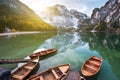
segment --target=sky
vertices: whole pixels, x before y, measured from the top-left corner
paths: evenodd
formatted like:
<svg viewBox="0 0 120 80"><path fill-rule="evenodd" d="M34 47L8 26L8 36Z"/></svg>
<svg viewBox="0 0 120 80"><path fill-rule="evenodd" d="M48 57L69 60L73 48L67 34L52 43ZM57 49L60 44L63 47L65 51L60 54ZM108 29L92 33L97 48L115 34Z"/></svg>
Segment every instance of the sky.
<svg viewBox="0 0 120 80"><path fill-rule="evenodd" d="M60 4L64 5L69 9L75 9L79 11L80 12L82 12L88 15L89 16L91 16L91 14L94 8L99 8L105 4L108 0L19 0L24 3L30 7L32 9L33 9L38 15L40 11L44 10L45 7L50 6L54 6L56 4Z"/></svg>

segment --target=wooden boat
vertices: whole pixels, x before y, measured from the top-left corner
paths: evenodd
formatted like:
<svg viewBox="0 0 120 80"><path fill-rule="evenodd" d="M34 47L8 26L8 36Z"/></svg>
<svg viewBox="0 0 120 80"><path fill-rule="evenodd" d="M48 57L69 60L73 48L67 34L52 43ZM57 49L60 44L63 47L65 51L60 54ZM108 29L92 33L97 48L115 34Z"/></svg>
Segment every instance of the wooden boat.
<svg viewBox="0 0 120 80"><path fill-rule="evenodd" d="M99 58L95 56L92 56L83 64L81 69L83 76L88 77L94 76L97 72L98 73L102 64L102 58Z"/></svg>
<svg viewBox="0 0 120 80"><path fill-rule="evenodd" d="M27 80L62 80L63 77L67 76L68 70L69 72L70 64L63 64L65 65L61 65L56 67L51 68L40 73L32 76Z"/></svg>
<svg viewBox="0 0 120 80"><path fill-rule="evenodd" d="M12 80L25 80L28 75L29 77L29 75L37 66L39 62L39 57L37 57L31 60L27 63L15 70L11 75Z"/></svg>
<svg viewBox="0 0 120 80"><path fill-rule="evenodd" d="M57 52L57 49L53 48L52 49L48 49L43 51L37 52L30 55L28 56L31 58L33 58L37 56L41 57L44 56Z"/></svg>

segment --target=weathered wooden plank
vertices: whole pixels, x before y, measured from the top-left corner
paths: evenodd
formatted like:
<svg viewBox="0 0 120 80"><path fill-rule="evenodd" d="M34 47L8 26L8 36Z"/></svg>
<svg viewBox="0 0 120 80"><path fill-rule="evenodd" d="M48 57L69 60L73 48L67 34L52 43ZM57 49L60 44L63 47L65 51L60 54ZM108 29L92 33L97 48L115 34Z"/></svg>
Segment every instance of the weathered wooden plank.
<svg viewBox="0 0 120 80"><path fill-rule="evenodd" d="M0 64L5 64L18 63L22 63L30 61L30 59L0 59Z"/></svg>
<svg viewBox="0 0 120 80"><path fill-rule="evenodd" d="M69 71L67 78L66 76L65 80L86 80L83 78L81 78L80 73L77 71L70 70L70 73Z"/></svg>

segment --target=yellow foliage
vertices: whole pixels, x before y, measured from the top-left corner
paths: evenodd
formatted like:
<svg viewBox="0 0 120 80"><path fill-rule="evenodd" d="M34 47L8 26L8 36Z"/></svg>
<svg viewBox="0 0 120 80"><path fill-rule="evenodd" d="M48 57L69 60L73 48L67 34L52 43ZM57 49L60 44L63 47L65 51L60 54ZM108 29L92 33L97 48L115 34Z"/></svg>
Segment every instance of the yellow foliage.
<svg viewBox="0 0 120 80"><path fill-rule="evenodd" d="M12 31L12 32L16 32L17 30L13 28Z"/></svg>

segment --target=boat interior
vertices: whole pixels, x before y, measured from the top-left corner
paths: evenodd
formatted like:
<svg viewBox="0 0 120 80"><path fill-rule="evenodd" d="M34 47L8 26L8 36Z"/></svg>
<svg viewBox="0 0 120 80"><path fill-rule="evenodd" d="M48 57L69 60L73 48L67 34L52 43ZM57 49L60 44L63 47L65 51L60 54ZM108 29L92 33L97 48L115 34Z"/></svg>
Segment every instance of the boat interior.
<svg viewBox="0 0 120 80"><path fill-rule="evenodd" d="M97 72L99 69L101 65L101 59L100 58L92 57L94 58L90 58L84 65L83 69L83 73L87 75L91 75Z"/></svg>
<svg viewBox="0 0 120 80"><path fill-rule="evenodd" d="M61 78L66 74L62 71L61 70L59 67L56 67L56 68L49 70L40 74L36 77L35 77L31 80L57 80Z"/></svg>

